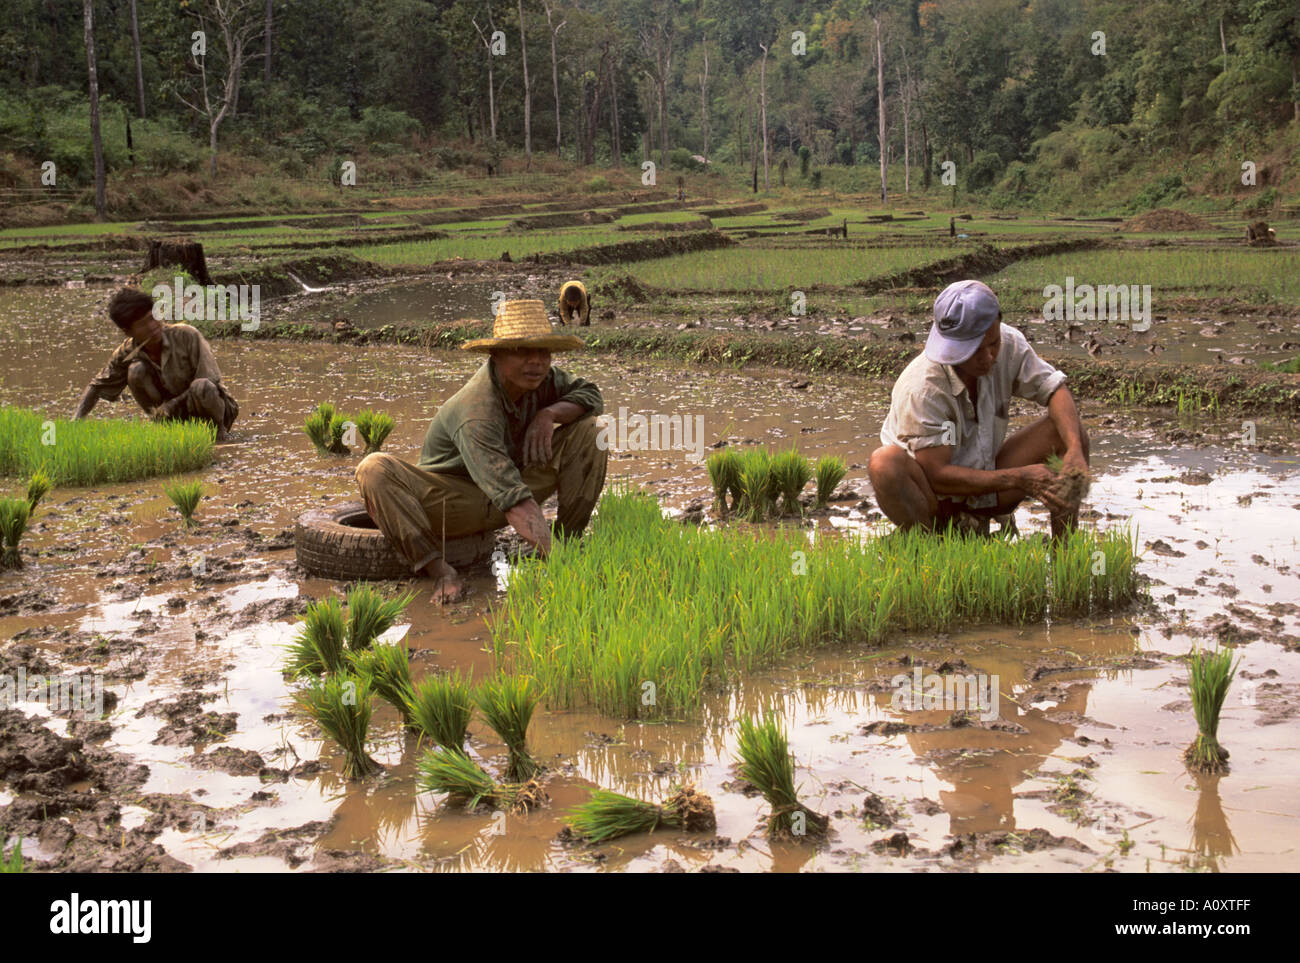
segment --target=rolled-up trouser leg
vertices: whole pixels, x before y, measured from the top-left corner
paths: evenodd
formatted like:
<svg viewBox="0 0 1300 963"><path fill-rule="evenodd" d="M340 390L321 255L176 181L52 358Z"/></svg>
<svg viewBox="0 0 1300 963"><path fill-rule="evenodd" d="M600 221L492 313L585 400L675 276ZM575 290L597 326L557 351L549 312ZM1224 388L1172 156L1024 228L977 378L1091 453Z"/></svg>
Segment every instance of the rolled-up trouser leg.
<svg viewBox="0 0 1300 963"><path fill-rule="evenodd" d="M552 458L546 465L525 470L521 476L540 504L553 493L558 493L556 533L562 536L578 535L584 530L603 490L607 469L608 451L597 446L599 428L595 416L589 416L557 429L553 437Z"/></svg>
<svg viewBox="0 0 1300 963"><path fill-rule="evenodd" d="M389 541L410 564L413 572L418 573L434 560L443 557L445 540L501 528L506 524L505 517L468 477L427 472L390 454L375 453L363 458L356 471L356 478L370 516Z"/></svg>

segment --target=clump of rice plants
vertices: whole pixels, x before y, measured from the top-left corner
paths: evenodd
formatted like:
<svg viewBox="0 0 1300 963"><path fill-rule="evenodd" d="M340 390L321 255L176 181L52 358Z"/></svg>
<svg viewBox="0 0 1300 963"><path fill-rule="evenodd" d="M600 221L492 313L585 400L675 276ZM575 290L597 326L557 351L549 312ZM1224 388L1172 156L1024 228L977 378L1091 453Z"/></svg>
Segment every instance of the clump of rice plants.
<svg viewBox="0 0 1300 963"><path fill-rule="evenodd" d="M753 449L742 455L739 467L738 487L740 495L737 511L747 520L753 522L762 522L772 509L774 484L771 468L771 455L763 449Z"/></svg>
<svg viewBox="0 0 1300 963"><path fill-rule="evenodd" d="M520 783L498 783L476 763L463 753L444 749L427 752L417 763L420 774L417 783L421 790L446 794L465 801L466 807L472 809L482 801L496 808L522 812L541 807L549 797L536 778Z"/></svg>
<svg viewBox="0 0 1300 963"><path fill-rule="evenodd" d="M299 706L311 716L325 733L339 744L345 752L344 775L347 779L360 779L381 770L382 766L367 754L365 744L372 712L372 692L369 681L365 678L334 673L316 681L310 686L296 694L295 699Z"/></svg>
<svg viewBox="0 0 1300 963"><path fill-rule="evenodd" d="M768 835L778 837L824 836L830 824L828 818L809 809L799 801L794 783L794 760L790 752L787 737L776 715L768 714L759 722L748 716L740 720L738 731L739 770L743 778L759 789L773 810L768 819Z"/></svg>
<svg viewBox="0 0 1300 963"><path fill-rule="evenodd" d="M335 411L334 405L323 401L304 422L304 430L318 451L323 454L348 454L351 450L342 442L345 429L345 419Z"/></svg>
<svg viewBox="0 0 1300 963"><path fill-rule="evenodd" d="M27 499L15 498L0 498L0 537L3 541L3 550L0 556L0 568L17 569L23 567L18 545L26 530L30 514L30 507Z"/></svg>
<svg viewBox="0 0 1300 963"><path fill-rule="evenodd" d="M302 617L299 631L289 648L288 660L285 671L295 678L304 675L320 675L325 672L338 673L347 670L347 661L345 653L346 630L342 609L338 598L331 596L310 604Z"/></svg>
<svg viewBox="0 0 1300 963"><path fill-rule="evenodd" d="M381 450L383 443L395 426L395 420L387 414L366 409L355 417L354 421L357 427L357 432L365 444L365 452L369 454Z"/></svg>
<svg viewBox="0 0 1300 963"><path fill-rule="evenodd" d="M716 817L711 798L689 786L682 787L661 805L655 805L612 791L601 789L593 789L587 801L572 808L567 817L569 825L575 834L595 843L637 833L650 833L662 826L675 827L691 831L710 831L716 828Z"/></svg>
<svg viewBox="0 0 1300 963"><path fill-rule="evenodd" d="M795 449L791 448L772 457L770 464L770 471L774 488L781 493L781 512L786 515L802 514L802 507L799 502L799 497L814 473L808 460Z"/></svg>
<svg viewBox="0 0 1300 963"><path fill-rule="evenodd" d="M25 477L43 468L53 485L90 485L188 473L209 465L217 429L209 422L196 420L149 422L87 418L77 421L49 418L33 410L0 407L0 476Z"/></svg>
<svg viewBox="0 0 1300 963"><path fill-rule="evenodd" d="M444 750L464 755L468 726L472 716L473 700L469 682L457 671L446 675L427 677L413 687L410 699L409 717L421 732Z"/></svg>
<svg viewBox="0 0 1300 963"><path fill-rule="evenodd" d="M817 461L814 472L816 481L816 508L825 508L836 488L843 479L847 471L847 467L843 459L836 456L824 456Z"/></svg>
<svg viewBox="0 0 1300 963"><path fill-rule="evenodd" d="M199 502L204 494L203 484L197 480L190 481L174 480L163 485L163 491L179 511L186 527L193 527L193 516Z"/></svg>
<svg viewBox="0 0 1300 963"><path fill-rule="evenodd" d="M527 781L543 768L529 753L526 742L527 729L540 698L536 685L529 677L522 675L504 675L481 684L474 695L475 702L486 721L506 745L508 753L507 779L514 782Z"/></svg>
<svg viewBox="0 0 1300 963"><path fill-rule="evenodd" d="M43 465L35 471L31 476L28 484L27 497L30 513L34 513L39 503L52 488L53 482Z"/></svg>
<svg viewBox="0 0 1300 963"><path fill-rule="evenodd" d="M714 494L714 504L720 515L727 516L736 508L740 492L739 483L740 459L736 452L728 448L709 455L706 462Z"/></svg>
<svg viewBox="0 0 1300 963"><path fill-rule="evenodd" d="M1189 768L1205 774L1219 773L1226 770L1229 752L1218 743L1217 733L1221 711L1231 682L1240 663L1233 665L1233 650L1224 648L1213 654L1197 649L1188 661L1190 686L1194 713L1198 728L1197 738L1185 749L1184 758Z"/></svg>
<svg viewBox="0 0 1300 963"><path fill-rule="evenodd" d="M409 655L404 645L375 644L368 649L350 655L350 659L357 673L367 679L373 691L396 708L402 717L403 724L409 728L416 728L411 717L411 704L414 691L411 677Z"/></svg>
<svg viewBox="0 0 1300 963"><path fill-rule="evenodd" d="M413 592L388 599L367 583L359 583L347 593L347 641L349 649L356 652L369 648L374 641L395 624L414 597Z"/></svg>

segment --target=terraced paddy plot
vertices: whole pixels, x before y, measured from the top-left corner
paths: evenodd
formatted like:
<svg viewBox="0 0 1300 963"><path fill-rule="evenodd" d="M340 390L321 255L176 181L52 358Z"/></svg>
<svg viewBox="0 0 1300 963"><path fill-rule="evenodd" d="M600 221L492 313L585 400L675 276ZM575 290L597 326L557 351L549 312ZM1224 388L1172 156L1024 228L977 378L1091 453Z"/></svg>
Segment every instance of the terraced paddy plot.
<svg viewBox="0 0 1300 963"><path fill-rule="evenodd" d="M1114 608L1128 602L1136 592L1135 547L1128 532L1076 531L1057 545L1040 538L1010 542L909 533L860 540L830 537L810 541L800 529L778 529L759 536L744 528L709 531L665 519L655 498L622 490L604 495L591 535L580 544L558 543L547 564L527 560L511 574L508 600L492 621L493 651L499 666L534 677L551 707L589 705L617 717L652 717L693 711L705 689L730 684L739 672L772 663L791 650L842 642L880 642L892 631L938 630L979 622L1027 623Z"/></svg>
<svg viewBox="0 0 1300 963"><path fill-rule="evenodd" d="M557 230L518 235L481 237L461 237L360 247L355 249L357 254L372 262L387 266L419 267L456 258L471 260L496 260L507 250L515 260L534 254L557 252L604 244L625 243L627 238L609 230Z"/></svg>

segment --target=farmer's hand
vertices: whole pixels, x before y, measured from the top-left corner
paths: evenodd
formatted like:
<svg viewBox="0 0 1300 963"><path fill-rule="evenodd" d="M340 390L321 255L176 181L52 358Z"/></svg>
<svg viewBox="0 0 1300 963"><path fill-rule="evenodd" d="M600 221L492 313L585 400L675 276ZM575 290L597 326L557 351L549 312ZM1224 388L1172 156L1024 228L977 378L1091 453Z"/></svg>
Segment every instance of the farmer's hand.
<svg viewBox="0 0 1300 963"><path fill-rule="evenodd" d="M1088 465L1081 448L1075 448L1066 452L1062 460L1062 473L1076 472L1086 476L1090 474Z"/></svg>
<svg viewBox="0 0 1300 963"><path fill-rule="evenodd" d="M1054 513L1068 512L1069 506L1057 496L1055 486L1059 476L1044 464L1033 464L1016 469L1017 485L1030 495L1039 498Z"/></svg>
<svg viewBox="0 0 1300 963"><path fill-rule="evenodd" d="M553 414L549 409L543 408L532 421L526 430L524 438L524 459L525 467L544 464L550 461L553 451L552 442L555 426Z"/></svg>

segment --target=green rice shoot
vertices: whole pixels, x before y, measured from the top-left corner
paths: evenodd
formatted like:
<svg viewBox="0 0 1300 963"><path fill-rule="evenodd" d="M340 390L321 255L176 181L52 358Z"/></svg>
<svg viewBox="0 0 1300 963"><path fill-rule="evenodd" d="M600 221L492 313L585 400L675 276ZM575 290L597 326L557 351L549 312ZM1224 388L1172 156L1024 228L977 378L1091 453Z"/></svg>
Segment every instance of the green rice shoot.
<svg viewBox="0 0 1300 963"><path fill-rule="evenodd" d="M817 461L814 472L816 483L816 495L815 508L824 508L828 503L835 490L847 473L847 466L842 458L835 456L824 456Z"/></svg>
<svg viewBox="0 0 1300 963"><path fill-rule="evenodd" d="M771 467L771 457L764 449L753 449L741 455L738 484L740 495L737 511L742 517L751 522L761 522L766 518L773 506L772 492L774 485Z"/></svg>
<svg viewBox="0 0 1300 963"><path fill-rule="evenodd" d="M216 430L212 424L198 420L159 422L88 418L76 421L55 418L27 409L0 407L0 477L28 477L43 468L54 486L86 486L184 474L206 467L211 462Z"/></svg>
<svg viewBox="0 0 1300 963"><path fill-rule="evenodd" d="M726 517L735 509L739 496L739 479L740 459L736 452L728 447L707 456L706 465L710 478L714 494L714 505L720 515Z"/></svg>
<svg viewBox="0 0 1300 963"><path fill-rule="evenodd" d="M680 788L661 805L655 805L615 792L598 788L591 790L588 800L571 808L566 816L573 833L595 844L637 833L650 833L661 827L672 827L693 831L706 831L716 829L716 818L711 799L687 785Z"/></svg>
<svg viewBox="0 0 1300 963"><path fill-rule="evenodd" d="M306 675L320 675L326 672L337 673L345 671L347 667L345 644L346 629L341 604L335 596L330 597L311 603L301 618L299 631L288 647L288 657L285 671L292 677L297 678Z"/></svg>
<svg viewBox="0 0 1300 963"><path fill-rule="evenodd" d="M199 502L204 494L203 484L197 480L188 481L178 480L173 480L163 485L163 491L179 511L186 527L193 527L193 516Z"/></svg>
<svg viewBox="0 0 1300 963"><path fill-rule="evenodd" d="M346 636L348 647L354 653L368 648L397 622L414 597L413 592L388 599L367 583L360 583L348 591L347 598L347 629Z"/></svg>
<svg viewBox="0 0 1300 963"><path fill-rule="evenodd" d="M41 500L45 497L53 486L53 482L50 476L43 466L35 470L30 477L26 496L29 505L30 513L34 513Z"/></svg>
<svg viewBox="0 0 1300 963"><path fill-rule="evenodd" d="M417 764L418 771L417 784L420 790L448 795L456 799L464 800L467 808L474 809L481 801L495 808L523 812L540 807L549 798L537 779L531 779L523 783L498 783L475 762L465 754L446 750L433 750L424 754Z"/></svg>
<svg viewBox="0 0 1300 963"><path fill-rule="evenodd" d="M363 411L353 419L357 427L357 432L365 444L365 450L367 454L380 451L384 442L395 427L395 420L388 414L367 409Z"/></svg>
<svg viewBox="0 0 1300 963"><path fill-rule="evenodd" d="M317 722L324 733L339 744L345 755L343 771L345 778L351 780L363 778L383 769L367 752L365 744L372 712L372 694L368 679L336 673L318 680L295 696L296 703Z"/></svg>
<svg viewBox="0 0 1300 963"><path fill-rule="evenodd" d="M1240 663L1233 664L1233 650L1228 647L1212 653L1197 649L1188 659L1189 679L1194 713L1198 728L1197 738L1186 749L1184 757L1190 769L1208 774L1218 773L1227 769L1228 751L1219 744L1217 735L1221 711L1231 682Z"/></svg>
<svg viewBox="0 0 1300 963"><path fill-rule="evenodd" d="M333 405L323 401L307 418L304 423L304 430L318 451L323 454L348 454L349 450L343 442L345 420L341 415L337 414Z"/></svg>
<svg viewBox="0 0 1300 963"><path fill-rule="evenodd" d="M473 698L469 682L456 671L445 675L426 677L413 687L408 714L417 729L444 750L464 755L466 738L473 711Z"/></svg>
<svg viewBox="0 0 1300 963"><path fill-rule="evenodd" d="M25 498L0 498L0 538L3 542L3 549L0 555L0 568L18 569L22 567L19 543L26 530L30 514L30 506Z"/></svg>
<svg viewBox="0 0 1300 963"><path fill-rule="evenodd" d="M827 817L812 811L799 801L794 783L794 762L785 732L776 714L766 714L760 722L749 716L742 718L738 725L738 750L740 757L739 772L744 779L759 789L771 807L768 823L768 836L793 838L825 834L829 824Z"/></svg>
<svg viewBox="0 0 1300 963"><path fill-rule="evenodd" d="M405 646L392 644L374 644L370 648L350 655L351 661L357 674L367 679L373 692L397 709L405 726L415 728L410 715L410 706L414 693L410 667L409 655Z"/></svg>
<svg viewBox="0 0 1300 963"><path fill-rule="evenodd" d="M19 874L25 872L21 846L23 837L19 835L10 854L7 858L0 858L0 874ZM1 855L4 847L0 846Z"/></svg>
<svg viewBox="0 0 1300 963"><path fill-rule="evenodd" d="M508 750L507 781L525 782L541 771L542 767L529 753L526 741L527 730L540 698L538 690L533 680L524 675L503 675L479 685L474 696L474 700L485 720L504 742Z"/></svg>
<svg viewBox="0 0 1300 963"><path fill-rule="evenodd" d="M802 515L802 508L799 498L814 474L810 462L795 449L791 449L772 456L770 470L774 485L781 495L781 513L788 515Z"/></svg>

